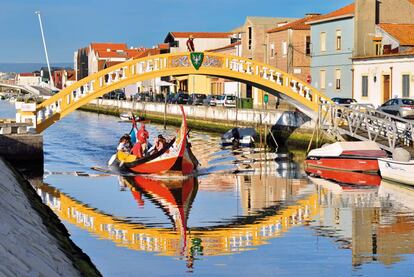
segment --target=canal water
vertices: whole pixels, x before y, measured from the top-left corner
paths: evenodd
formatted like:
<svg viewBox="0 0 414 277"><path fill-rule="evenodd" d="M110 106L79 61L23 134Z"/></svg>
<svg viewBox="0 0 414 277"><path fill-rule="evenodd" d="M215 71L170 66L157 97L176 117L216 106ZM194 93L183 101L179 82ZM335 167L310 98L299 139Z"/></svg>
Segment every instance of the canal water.
<svg viewBox="0 0 414 277"><path fill-rule="evenodd" d="M147 176L130 176L122 177L92 170L92 166L105 167L108 159L113 154L120 136L129 131L131 125L119 122L116 117L76 111L44 132L45 174L43 183L35 185L37 192L59 217L70 232L72 240L87 253L104 276L180 276L190 274L206 276L389 276L412 276L414 269L414 189L384 182L379 186L344 186L326 180L309 178L304 174L300 158L284 153L269 153L261 149L234 149L221 147L218 135L191 131L192 148L201 164L200 177L183 180L152 179ZM177 128L170 127L165 130L159 125L147 124L151 139L160 133L172 138ZM10 105L2 103L0 117L10 109Z"/></svg>

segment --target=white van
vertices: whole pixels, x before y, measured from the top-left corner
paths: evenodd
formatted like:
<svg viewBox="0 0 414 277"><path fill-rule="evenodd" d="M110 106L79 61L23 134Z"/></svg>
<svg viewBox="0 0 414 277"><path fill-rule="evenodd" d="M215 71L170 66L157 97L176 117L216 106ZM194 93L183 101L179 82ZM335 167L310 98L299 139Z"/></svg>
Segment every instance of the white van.
<svg viewBox="0 0 414 277"><path fill-rule="evenodd" d="M235 108L236 106L236 96L232 95L222 95L216 100L217 106L221 106Z"/></svg>

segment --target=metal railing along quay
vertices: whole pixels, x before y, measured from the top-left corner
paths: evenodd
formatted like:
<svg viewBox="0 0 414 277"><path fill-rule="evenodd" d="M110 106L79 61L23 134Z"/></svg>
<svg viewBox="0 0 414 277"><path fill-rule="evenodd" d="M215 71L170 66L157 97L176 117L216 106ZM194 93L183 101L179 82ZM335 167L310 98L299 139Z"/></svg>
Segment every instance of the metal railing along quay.
<svg viewBox="0 0 414 277"><path fill-rule="evenodd" d="M343 141L348 140L343 136L348 136L358 140L368 140L377 142L383 149L391 152L397 147L412 148L408 150L413 151L414 132L414 121L407 120L375 109L372 105L362 104L341 105L335 104L321 104L319 109L318 128L337 139Z"/></svg>

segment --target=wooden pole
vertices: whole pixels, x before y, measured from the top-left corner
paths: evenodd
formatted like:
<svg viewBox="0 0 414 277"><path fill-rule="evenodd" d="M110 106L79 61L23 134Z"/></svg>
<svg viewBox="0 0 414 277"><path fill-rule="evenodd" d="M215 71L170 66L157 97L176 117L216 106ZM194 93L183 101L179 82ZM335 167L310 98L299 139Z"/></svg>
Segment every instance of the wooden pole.
<svg viewBox="0 0 414 277"><path fill-rule="evenodd" d="M167 105L167 92L165 93L164 108L164 130L166 130L166 121Z"/></svg>

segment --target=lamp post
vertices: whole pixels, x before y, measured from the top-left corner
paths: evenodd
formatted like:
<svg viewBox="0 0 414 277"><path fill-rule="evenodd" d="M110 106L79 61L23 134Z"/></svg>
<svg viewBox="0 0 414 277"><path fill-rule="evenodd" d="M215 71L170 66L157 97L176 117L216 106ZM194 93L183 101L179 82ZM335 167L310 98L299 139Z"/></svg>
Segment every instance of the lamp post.
<svg viewBox="0 0 414 277"><path fill-rule="evenodd" d="M41 34L44 48L46 59L47 64L49 73L49 77L51 88L55 87L54 86L54 84L51 70L49 61L47 49L44 34L43 29L41 16L40 11L35 11L35 13L38 17L40 26Z"/></svg>

